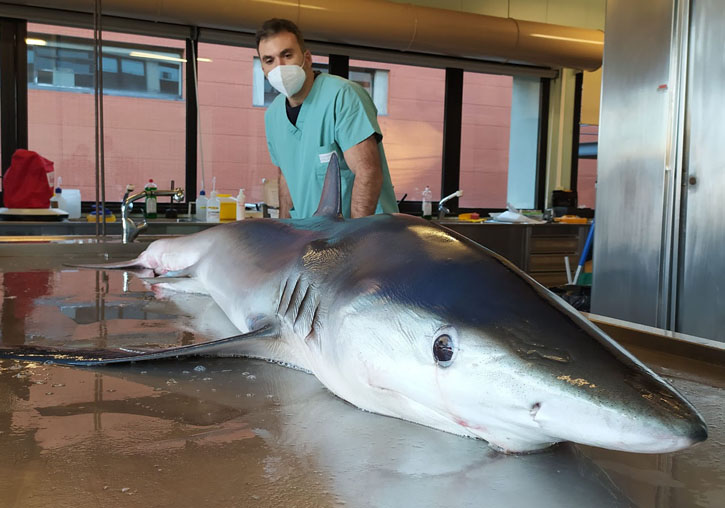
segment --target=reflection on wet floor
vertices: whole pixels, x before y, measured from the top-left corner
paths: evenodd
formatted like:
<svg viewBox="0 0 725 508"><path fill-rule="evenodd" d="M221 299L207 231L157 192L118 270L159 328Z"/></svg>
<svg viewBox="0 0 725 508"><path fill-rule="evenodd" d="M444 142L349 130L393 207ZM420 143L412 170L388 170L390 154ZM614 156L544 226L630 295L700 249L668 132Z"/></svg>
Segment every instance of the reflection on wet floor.
<svg viewBox="0 0 725 508"><path fill-rule="evenodd" d="M274 365L248 360L209 360L202 362L175 362L91 371L43 365L20 365L5 361L0 374L4 400L10 399L10 418L2 422L0 441L4 454L0 495L19 506L46 506L50 495L73 500L74 506L142 505L153 499L160 506L251 506L332 506L344 503L352 506L476 506L484 495L495 506L515 506L506 501L515 496L528 506L543 495L556 507L572 501L578 506L630 506L625 497L597 466L579 454L574 447L563 446L553 452L525 457L505 457L491 451L482 443L360 411L327 393L312 376ZM27 484L18 481L30 474L34 478Z"/></svg>
<svg viewBox="0 0 725 508"><path fill-rule="evenodd" d="M2 343L6 345L37 345L78 348L106 348L180 345L208 339L208 333L217 333L219 326L213 322L220 312L210 300L197 301L193 296L185 299L182 295L171 300L164 297L161 291L126 273L75 269L62 269L55 271L47 270L2 273L3 304L1 321ZM232 336L236 331L222 314L222 320ZM212 310L208 320L202 311L208 307ZM206 320L212 328L207 329Z"/></svg>
<svg viewBox="0 0 725 508"><path fill-rule="evenodd" d="M0 361L0 506L21 507L159 506L350 507L529 506L659 507L720 506L725 498L725 467L721 462L725 450L722 405L723 375L713 385L664 367L660 370L701 410L710 427L710 440L692 449L669 455L637 455L564 444L544 453L509 457L491 451L484 443L359 410L328 393L313 376L276 365L248 359L189 359L90 369ZM2 343L76 347L177 345L234 334L232 326L209 299L196 295L167 295L124 273L60 269L3 274ZM66 309L82 309L83 318Z"/></svg>

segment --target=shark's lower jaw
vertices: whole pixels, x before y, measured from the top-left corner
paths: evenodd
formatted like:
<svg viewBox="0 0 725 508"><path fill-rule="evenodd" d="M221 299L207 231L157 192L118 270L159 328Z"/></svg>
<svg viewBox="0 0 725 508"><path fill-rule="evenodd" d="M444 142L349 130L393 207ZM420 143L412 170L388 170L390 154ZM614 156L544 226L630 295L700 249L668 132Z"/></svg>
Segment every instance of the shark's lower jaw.
<svg viewBox="0 0 725 508"><path fill-rule="evenodd" d="M485 441L495 451L506 453L533 453L546 450L558 442L545 434L532 433L530 428L523 428L518 432L510 426L494 420L491 424L483 423L475 423L456 414L442 410L437 410L426 404L421 403L395 390L370 384L368 393L376 393L376 400L358 398L354 404L362 409L413 422L441 431L461 436ZM345 399L350 400L356 397L346 394Z"/></svg>

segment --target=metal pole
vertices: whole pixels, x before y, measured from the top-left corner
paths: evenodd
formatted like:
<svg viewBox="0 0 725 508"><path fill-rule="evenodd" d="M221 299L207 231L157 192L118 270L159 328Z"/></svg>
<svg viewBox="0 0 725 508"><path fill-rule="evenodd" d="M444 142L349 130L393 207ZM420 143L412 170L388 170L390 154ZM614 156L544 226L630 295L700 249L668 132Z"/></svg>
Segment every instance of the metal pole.
<svg viewBox="0 0 725 508"><path fill-rule="evenodd" d="M104 149L103 86L102 45L102 0L95 0L94 7L94 62L95 66L94 95L95 141L96 191L95 195L96 213L96 236L106 236L105 206L105 164Z"/></svg>

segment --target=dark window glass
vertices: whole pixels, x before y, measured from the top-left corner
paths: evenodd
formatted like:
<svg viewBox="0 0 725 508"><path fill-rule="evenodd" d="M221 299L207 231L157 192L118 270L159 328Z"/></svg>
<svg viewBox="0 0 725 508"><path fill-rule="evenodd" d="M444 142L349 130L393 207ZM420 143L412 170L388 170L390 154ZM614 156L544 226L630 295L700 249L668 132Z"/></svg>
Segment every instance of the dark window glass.
<svg viewBox="0 0 725 508"><path fill-rule="evenodd" d="M136 60L123 59L121 62L121 69L123 73L140 76L143 76L145 71L145 67L143 62Z"/></svg>
<svg viewBox="0 0 725 508"><path fill-rule="evenodd" d="M113 57L105 57L104 55L103 60L103 73L111 72L115 73L118 72L118 60Z"/></svg>
<svg viewBox="0 0 725 508"><path fill-rule="evenodd" d="M104 53L102 61L104 94L172 99L182 100L182 78L183 53L179 48L150 46L125 42L104 41ZM34 33L29 35L28 52L28 88L51 89L61 91L91 92L94 87L93 41L84 38L68 35Z"/></svg>

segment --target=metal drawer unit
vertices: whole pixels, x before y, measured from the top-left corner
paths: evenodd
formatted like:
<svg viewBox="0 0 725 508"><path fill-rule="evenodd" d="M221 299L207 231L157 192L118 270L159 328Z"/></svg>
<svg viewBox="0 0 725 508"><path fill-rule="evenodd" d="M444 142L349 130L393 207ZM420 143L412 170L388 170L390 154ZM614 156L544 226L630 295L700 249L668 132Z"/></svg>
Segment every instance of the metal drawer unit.
<svg viewBox="0 0 725 508"><path fill-rule="evenodd" d="M442 225L459 233L503 256L530 275L536 280L547 287L565 284L567 282L564 258L569 255L571 265L574 270L586 239L589 225L581 224L541 224L537 225L521 224L469 223L458 221L443 221Z"/></svg>
<svg viewBox="0 0 725 508"><path fill-rule="evenodd" d="M573 272L577 264L586 236L588 225L555 224L551 225L529 226L528 231L528 242L527 263L524 270L540 283L548 287L562 285L567 283L565 263L564 259L568 256Z"/></svg>

